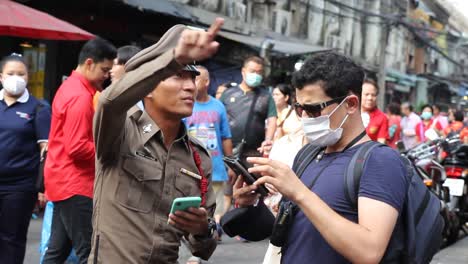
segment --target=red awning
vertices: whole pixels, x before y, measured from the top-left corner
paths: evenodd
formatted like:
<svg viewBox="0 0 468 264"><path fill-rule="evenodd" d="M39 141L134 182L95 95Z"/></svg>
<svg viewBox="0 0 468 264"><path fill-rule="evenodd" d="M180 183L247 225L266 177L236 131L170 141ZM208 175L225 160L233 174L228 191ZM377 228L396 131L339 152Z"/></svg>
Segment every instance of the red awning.
<svg viewBox="0 0 468 264"><path fill-rule="evenodd" d="M88 40L94 38L94 35L75 26L69 23L54 17L48 14L9 0L0 0L0 35L39 39L62 40Z"/></svg>

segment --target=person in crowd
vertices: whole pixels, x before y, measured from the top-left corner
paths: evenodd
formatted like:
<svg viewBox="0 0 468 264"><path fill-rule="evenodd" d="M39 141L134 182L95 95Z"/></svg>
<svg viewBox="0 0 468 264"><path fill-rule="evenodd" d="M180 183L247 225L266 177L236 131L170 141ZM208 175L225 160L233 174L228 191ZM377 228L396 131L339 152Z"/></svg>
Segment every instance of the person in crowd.
<svg viewBox="0 0 468 264"><path fill-rule="evenodd" d="M228 89L232 87L236 87L237 85L237 83L231 82L226 82L228 83L224 83L220 85L219 85L216 91L215 98L219 100L226 89Z"/></svg>
<svg viewBox="0 0 468 264"><path fill-rule="evenodd" d="M401 138L406 149L410 149L417 145L418 143L416 131L416 126L421 122L421 118L413 112L413 107L409 102L405 102L401 104L401 112L403 116L401 120L401 126L402 134Z"/></svg>
<svg viewBox="0 0 468 264"><path fill-rule="evenodd" d="M426 141L430 140L426 135L430 129L437 134L434 135L437 135L442 132L442 127L440 123L436 120L433 117L433 111L432 106L431 106L427 104L422 107L422 110L421 115L422 121L417 124L415 128L417 140L418 143L426 142Z"/></svg>
<svg viewBox="0 0 468 264"><path fill-rule="evenodd" d="M111 82L115 82L119 80L123 75L125 72L124 66L127 61L141 50L140 48L135 46L129 45L125 46L124 46L117 49L117 57L114 59L112 69L110 70L110 74ZM99 98L101 91L97 91L93 98L93 105L94 109L96 109ZM139 102L138 104L141 108L143 104Z"/></svg>
<svg viewBox="0 0 468 264"><path fill-rule="evenodd" d="M0 93L0 140L3 146L0 155L0 255L1 263L10 264L23 263L26 247L28 229L34 206L39 197L34 184L39 171L40 153L46 149L51 120L50 107L41 102L29 93L27 88L28 80L28 69L25 61L18 53L3 58L0 62L0 79L2 86ZM39 196L41 204L45 203L42 192Z"/></svg>
<svg viewBox="0 0 468 264"><path fill-rule="evenodd" d="M389 129L388 133L389 135L387 144L391 147L395 149L398 149L396 144L399 140L400 142L401 134L401 118L400 105L397 103L390 103L387 107L388 111Z"/></svg>
<svg viewBox="0 0 468 264"><path fill-rule="evenodd" d="M226 168L223 161L223 156L232 156L232 145L230 128L225 107L221 102L208 94L208 89L210 80L208 71L205 67L198 65L197 70L201 73L196 78L195 82L197 90L196 102L195 102L192 115L184 120L189 134L202 142L211 155L213 168L212 179L212 184L216 197L216 209L214 217L219 228L219 219L230 209L232 198L232 192L225 191L228 187L232 188L233 174L228 175ZM221 232L218 239L221 240Z"/></svg>
<svg viewBox="0 0 468 264"><path fill-rule="evenodd" d="M123 46L117 49L117 56L113 61L113 65L111 70L110 71L110 76L112 83L113 83L121 79L125 72L125 66L124 66L128 60L138 53L141 49L139 47L131 45L126 45L128 46Z"/></svg>
<svg viewBox="0 0 468 264"><path fill-rule="evenodd" d="M243 82L238 86L227 89L223 94L220 100L226 107L230 124L234 149L233 151L245 164L245 158L249 156L258 156L267 155L271 148L272 142L276 127L277 114L275 105L271 94L261 86L263 79L264 61L261 57L252 56L244 60L242 71Z"/></svg>
<svg viewBox="0 0 468 264"><path fill-rule="evenodd" d="M442 129L443 130L448 127L449 123L448 121L448 117L441 114L441 109L440 105L436 104L434 104L433 106L432 104L433 112L433 116L434 122L438 122L441 125Z"/></svg>
<svg viewBox="0 0 468 264"><path fill-rule="evenodd" d="M307 139L302 128L301 118L297 114L295 110L293 115L295 115L300 125L299 129L291 133L289 133L276 140L273 144L269 157L272 160L279 161L292 167L294 159L297 153L304 145L308 143ZM269 207L273 214L277 214L278 210L278 206L282 196L275 188L270 185L266 185L270 192L269 196L264 199L264 203ZM270 242L262 264L279 264L281 259L281 248L274 246ZM295 95L291 101L292 105L296 104Z"/></svg>
<svg viewBox="0 0 468 264"><path fill-rule="evenodd" d="M103 92L100 98L94 121L94 131L97 173L95 182L92 250L88 263L177 263L179 247L182 239L185 238L193 255L208 260L216 247L216 223L212 218L216 206L212 183L212 167L210 155L201 142L188 135L182 119L191 116L196 98L195 78L199 73L195 67L189 63L209 58L217 51L219 44L213 40L223 23L222 19L218 18L207 31L196 31L182 25L177 25L168 30L157 43L141 51L125 64L125 72L120 81L114 83ZM176 197L201 197L201 207L170 213L172 203ZM144 111L134 105L139 101L144 99Z"/></svg>
<svg viewBox="0 0 468 264"><path fill-rule="evenodd" d="M464 125L463 120L464 122L464 112L460 110L453 111L449 113L449 118L451 121L449 126L443 131L446 138L447 137L452 137L458 135L460 139L464 144L468 144L468 128Z"/></svg>
<svg viewBox="0 0 468 264"><path fill-rule="evenodd" d="M92 125L94 113L93 104L93 97L97 91L102 90L103 82L109 78L109 74L116 56L116 48L106 40L99 38L95 38L84 45L79 53L78 66L59 88L52 103L52 121L49 139L48 154L45 166L45 183L46 197L54 203L50 240L43 260L43 264L56 263L63 263L73 247L81 264L86 263L91 249L93 199L93 187L95 175L95 153L92 130Z"/></svg>
<svg viewBox="0 0 468 264"><path fill-rule="evenodd" d="M360 99L364 74L364 70L349 58L333 52L324 52L310 57L304 64L301 69L293 74L293 85L296 89L298 105L297 110L301 114L304 131L308 141L323 148L315 160L309 164L300 178L286 164L260 157L247 158L255 165L248 170L252 173L259 173L263 176L252 185L243 186L241 177L236 181L234 196L239 206L253 205L257 199L257 194L251 192L261 184L270 183L285 197L299 207L297 213L293 214L285 244L282 248L282 263L379 263L383 257L394 229L403 227L399 214L403 207L407 185L404 165L401 161L398 153L390 148L382 147L373 149L364 167L360 183L357 209L345 198L343 175L346 167L354 153L360 149L364 143L371 140L366 134L360 112Z"/></svg>
<svg viewBox="0 0 468 264"><path fill-rule="evenodd" d="M280 138L288 134L296 132L302 128L302 125L297 115L294 114L294 109L291 105L292 100L295 96L292 89L289 85L283 84L278 84L273 90L272 94L276 107L278 115L277 120L277 125L275 135L275 141Z"/></svg>
<svg viewBox="0 0 468 264"><path fill-rule="evenodd" d="M377 84L374 80L370 79L366 79L363 84L362 91L362 96L361 113L367 133L372 140L385 144L389 137L388 132L388 120L386 115L382 111L378 109L377 104L378 88Z"/></svg>

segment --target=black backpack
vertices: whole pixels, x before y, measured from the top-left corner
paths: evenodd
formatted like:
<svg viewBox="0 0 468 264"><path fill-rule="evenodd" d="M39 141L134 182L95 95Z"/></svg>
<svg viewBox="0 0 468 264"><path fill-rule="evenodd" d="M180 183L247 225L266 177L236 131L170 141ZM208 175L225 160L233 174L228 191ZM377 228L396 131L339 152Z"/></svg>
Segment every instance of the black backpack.
<svg viewBox="0 0 468 264"><path fill-rule="evenodd" d="M400 156L407 169L408 185L404 206L399 216L402 221L403 230L399 230L395 229L390 240L385 254L380 263L412 263L410 264L428 263L439 249L443 239L442 235L444 227L444 222L441 212L441 202L424 184L411 163L406 157ZM357 202L360 180L365 163L373 149L377 147L389 147L385 145L374 141L370 141L362 144L345 169L344 177L345 195L350 204L357 210ZM321 148L308 144L297 153L292 170L300 177L310 163L320 152Z"/></svg>

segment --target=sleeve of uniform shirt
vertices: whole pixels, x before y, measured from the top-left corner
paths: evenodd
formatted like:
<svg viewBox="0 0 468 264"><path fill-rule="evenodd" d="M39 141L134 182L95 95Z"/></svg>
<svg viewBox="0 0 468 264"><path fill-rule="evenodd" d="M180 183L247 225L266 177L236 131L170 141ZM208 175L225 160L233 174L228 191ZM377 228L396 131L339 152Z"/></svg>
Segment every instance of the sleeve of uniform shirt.
<svg viewBox="0 0 468 264"><path fill-rule="evenodd" d="M229 124L229 120L228 119L226 110L223 104L221 103L219 104L220 112L220 126L221 138L224 139L228 139L232 137Z"/></svg>
<svg viewBox="0 0 468 264"><path fill-rule="evenodd" d="M388 128L388 118L384 115L382 113L382 122L378 132L377 138L389 139Z"/></svg>
<svg viewBox="0 0 468 264"><path fill-rule="evenodd" d="M66 114L63 127L63 132L66 144L64 146L66 152L71 158L78 161L95 159L95 151L94 144L90 137L92 123L94 111L91 104L92 102L88 100L89 98L82 96L77 96L67 105Z"/></svg>
<svg viewBox="0 0 468 264"><path fill-rule="evenodd" d="M395 151L388 147L377 147L372 152L368 159L365 163L362 177L360 182L359 197L365 197L383 202L395 208L399 213L403 206L406 193L407 179L405 173L406 173L404 165Z"/></svg>
<svg viewBox="0 0 468 264"><path fill-rule="evenodd" d="M45 106L41 107L37 114L35 121L35 128L36 138L38 143L45 142L47 142L50 130L51 120L51 110L49 106L43 105Z"/></svg>
<svg viewBox="0 0 468 264"><path fill-rule="evenodd" d="M114 156L118 154L121 140L124 134L124 129L126 117L126 113L130 108L147 95L157 86L159 82L169 77L174 74L183 67L175 61L172 48L164 53L143 63L139 67L128 72L118 81L114 83L103 92L100 97L94 120L94 135L97 159L103 161L108 160L112 160Z"/></svg>
<svg viewBox="0 0 468 264"><path fill-rule="evenodd" d="M268 108L268 118L273 117L277 117L277 112L275 104L273 99L271 95L269 95Z"/></svg>

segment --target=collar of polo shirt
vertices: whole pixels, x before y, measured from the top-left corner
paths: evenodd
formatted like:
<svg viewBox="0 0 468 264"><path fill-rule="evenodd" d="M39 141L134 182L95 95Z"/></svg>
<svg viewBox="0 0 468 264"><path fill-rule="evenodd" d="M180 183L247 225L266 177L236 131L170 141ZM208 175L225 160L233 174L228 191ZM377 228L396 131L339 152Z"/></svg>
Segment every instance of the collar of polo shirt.
<svg viewBox="0 0 468 264"><path fill-rule="evenodd" d="M17 99L16 101L20 103L26 103L28 101L29 97L29 93L27 89L26 89L24 93L18 98ZM4 98L4 89L0 90L0 100L3 100Z"/></svg>

